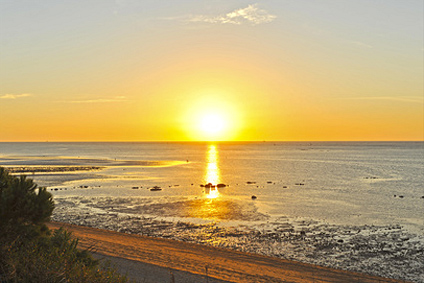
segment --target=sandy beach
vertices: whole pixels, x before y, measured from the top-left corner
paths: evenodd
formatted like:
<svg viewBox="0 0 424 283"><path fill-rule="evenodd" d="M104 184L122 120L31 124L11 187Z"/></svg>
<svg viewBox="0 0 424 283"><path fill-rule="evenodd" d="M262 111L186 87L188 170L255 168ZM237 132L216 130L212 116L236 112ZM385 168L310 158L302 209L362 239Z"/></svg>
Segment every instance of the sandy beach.
<svg viewBox="0 0 424 283"><path fill-rule="evenodd" d="M92 248L97 258L109 260L123 273L137 282L280 282L401 282L396 280L377 277L364 274L344 271L297 262L270 257L189 243L171 240L122 233L56 222L48 223L49 229L56 229L63 227L72 232L74 236L80 239L79 244L81 248Z"/></svg>

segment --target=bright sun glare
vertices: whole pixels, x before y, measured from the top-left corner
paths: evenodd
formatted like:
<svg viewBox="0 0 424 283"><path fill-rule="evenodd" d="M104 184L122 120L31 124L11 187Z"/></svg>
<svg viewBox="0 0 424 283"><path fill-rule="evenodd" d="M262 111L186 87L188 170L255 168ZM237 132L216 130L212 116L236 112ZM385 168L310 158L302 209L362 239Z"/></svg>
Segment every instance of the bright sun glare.
<svg viewBox="0 0 424 283"><path fill-rule="evenodd" d="M221 115L214 113L209 113L205 115L200 119L199 123L199 127L202 132L207 135L211 137L217 136L221 134L225 130L226 124L225 120L224 119Z"/></svg>
<svg viewBox="0 0 424 283"><path fill-rule="evenodd" d="M213 92L208 92L200 97L191 101L190 105L185 109L182 120L189 139L199 141L226 141L233 140L237 137L240 127L240 113L236 104L226 100L224 94L218 95L218 91Z"/></svg>

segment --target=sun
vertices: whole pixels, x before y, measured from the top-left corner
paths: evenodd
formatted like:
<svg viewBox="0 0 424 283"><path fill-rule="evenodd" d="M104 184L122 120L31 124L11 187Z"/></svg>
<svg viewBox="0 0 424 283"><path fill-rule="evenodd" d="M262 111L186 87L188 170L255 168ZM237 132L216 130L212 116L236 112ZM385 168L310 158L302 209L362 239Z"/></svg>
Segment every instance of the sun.
<svg viewBox="0 0 424 283"><path fill-rule="evenodd" d="M236 140L240 129L242 119L237 105L241 103L230 101L225 93L220 94L218 91L210 91L208 96L204 93L187 103L187 107L184 108L181 117L181 125L185 132L188 140L195 141L229 141Z"/></svg>
<svg viewBox="0 0 424 283"><path fill-rule="evenodd" d="M221 135L226 129L226 122L223 116L217 113L206 113L199 121L198 127L201 132L205 135L212 137Z"/></svg>

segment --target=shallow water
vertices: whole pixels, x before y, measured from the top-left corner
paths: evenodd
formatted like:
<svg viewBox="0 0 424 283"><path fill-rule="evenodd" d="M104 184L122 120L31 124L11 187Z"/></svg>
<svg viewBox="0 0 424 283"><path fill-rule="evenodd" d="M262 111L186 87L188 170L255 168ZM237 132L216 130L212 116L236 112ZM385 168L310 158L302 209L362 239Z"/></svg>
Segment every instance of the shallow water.
<svg viewBox="0 0 424 283"><path fill-rule="evenodd" d="M368 143L268 143L0 143L0 166L8 166L19 172L21 166L39 185L48 187L55 197L57 208L54 215L55 220L127 232L172 238L259 253L419 282L424 280L422 272L424 268L423 248L424 220L424 142ZM199 186L207 183L228 185L223 188L207 188ZM150 191L153 186L161 186L161 191ZM87 167L76 170L80 166Z"/></svg>

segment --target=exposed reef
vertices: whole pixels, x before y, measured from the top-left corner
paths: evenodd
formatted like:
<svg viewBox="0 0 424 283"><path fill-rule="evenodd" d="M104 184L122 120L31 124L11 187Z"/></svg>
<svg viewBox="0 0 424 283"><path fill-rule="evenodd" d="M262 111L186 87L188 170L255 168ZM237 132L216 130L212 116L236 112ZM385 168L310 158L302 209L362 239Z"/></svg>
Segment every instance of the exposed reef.
<svg viewBox="0 0 424 283"><path fill-rule="evenodd" d="M43 173L64 172L85 171L101 170L105 167L95 166L24 166L20 166L18 167L6 167L9 172L12 173Z"/></svg>
<svg viewBox="0 0 424 283"><path fill-rule="evenodd" d="M424 236L412 234L399 225L381 226L364 225L362 226L334 225L312 220L286 217L272 218L258 212L252 204L222 202L216 205L230 207L231 214L221 213L218 218L209 217L209 221L198 222L194 219L208 219L209 210L199 210L203 205L202 200L170 200L160 203L147 199L96 197L73 197L71 198L56 198L56 205L53 220L74 224L111 230L121 232L166 238L267 255L325 266L415 282L424 282Z"/></svg>

